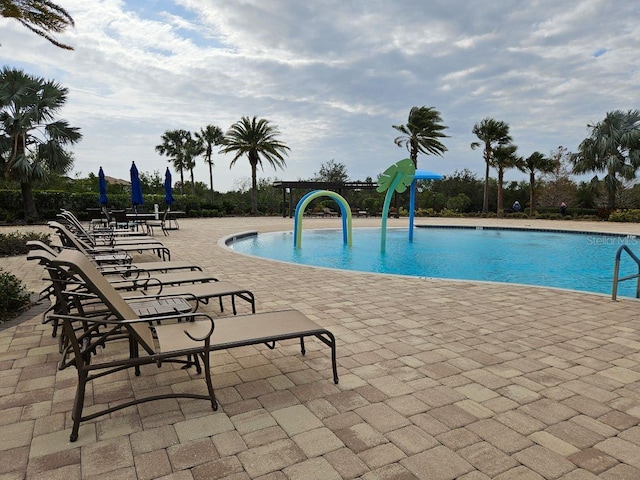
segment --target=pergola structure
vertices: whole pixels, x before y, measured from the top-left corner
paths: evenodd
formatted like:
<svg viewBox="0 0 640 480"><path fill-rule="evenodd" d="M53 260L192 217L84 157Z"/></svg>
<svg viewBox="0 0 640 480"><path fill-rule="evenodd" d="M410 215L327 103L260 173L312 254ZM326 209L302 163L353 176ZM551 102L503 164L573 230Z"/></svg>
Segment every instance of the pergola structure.
<svg viewBox="0 0 640 480"><path fill-rule="evenodd" d="M278 181L273 183L273 188L282 188L282 201L283 209L282 213L283 217L287 217L287 209L290 218L292 218L295 211L295 206L297 203L294 192L295 189L305 190L305 192L300 194L298 200L309 190L328 190L336 192L341 195L343 190L355 190L376 189L378 185L373 182L342 182L338 183L330 182L306 181ZM287 203L287 192L289 197Z"/></svg>

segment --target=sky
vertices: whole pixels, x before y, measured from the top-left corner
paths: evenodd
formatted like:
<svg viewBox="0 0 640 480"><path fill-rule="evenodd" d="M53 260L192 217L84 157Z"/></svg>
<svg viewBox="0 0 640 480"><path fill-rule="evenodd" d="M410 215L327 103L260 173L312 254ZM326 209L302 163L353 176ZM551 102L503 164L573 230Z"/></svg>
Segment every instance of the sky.
<svg viewBox="0 0 640 480"><path fill-rule="evenodd" d="M637 109L640 84L640 3L636 0L507 0L478 2L469 0L321 0L306 2L295 0L57 0L72 16L76 25L56 38L74 47L73 51L59 49L11 19L0 18L0 57L3 65L20 68L29 73L57 81L69 90L68 101L59 115L81 130L84 139L74 147L74 175L84 177L102 166L107 176L128 179L132 160L142 172L164 174L169 160L154 151L165 131L177 129L196 131L211 123L225 131L243 116L265 118L280 131L279 139L290 148L285 170L275 170L266 162L257 177L291 181L311 179L325 162L343 163L351 180L373 178L409 153L393 142L399 133L391 125L406 124L411 107L428 106L439 111L449 137L442 140L448 150L441 156L418 155L418 168L449 175L467 168L483 179L484 163L481 150L471 150L473 125L488 117L508 123L519 154L526 157L537 150L547 155L561 145L574 152L589 133L589 126L602 120L608 111ZM230 169L231 155L214 154L214 190L223 192L246 187L250 176L248 159L242 158ZM195 179L209 185L209 172L203 158L198 158ZM508 170L506 180L525 180L525 174Z"/></svg>

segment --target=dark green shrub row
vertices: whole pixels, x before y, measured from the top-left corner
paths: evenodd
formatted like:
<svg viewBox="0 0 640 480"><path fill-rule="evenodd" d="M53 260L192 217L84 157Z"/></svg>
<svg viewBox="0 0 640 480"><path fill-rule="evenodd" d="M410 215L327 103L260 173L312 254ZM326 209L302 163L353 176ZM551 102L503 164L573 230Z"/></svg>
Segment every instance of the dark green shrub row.
<svg viewBox="0 0 640 480"><path fill-rule="evenodd" d="M19 255L28 253L28 248L26 244L28 241L35 240L40 241L48 245L51 244L50 234L46 234L33 232L26 232L24 233L16 232L5 234L0 233L0 256L8 256Z"/></svg>
<svg viewBox="0 0 640 480"><path fill-rule="evenodd" d="M30 295L23 283L15 276L0 269L0 323L11 319L15 317L25 309L30 304Z"/></svg>

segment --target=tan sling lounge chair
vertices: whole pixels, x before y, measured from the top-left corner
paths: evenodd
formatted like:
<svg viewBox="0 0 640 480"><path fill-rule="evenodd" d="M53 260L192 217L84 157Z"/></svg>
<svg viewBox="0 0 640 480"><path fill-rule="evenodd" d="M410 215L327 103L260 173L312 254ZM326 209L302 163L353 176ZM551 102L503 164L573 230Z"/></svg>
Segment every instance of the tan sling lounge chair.
<svg viewBox="0 0 640 480"><path fill-rule="evenodd" d="M170 260L170 250L158 241L150 238L151 242L147 242L131 244L120 244L112 246L102 246L89 244L80 239L64 226L58 222L51 221L47 224L57 232L63 245L70 248L80 249L80 247L90 254L97 255L130 253L150 251L154 253L163 260Z"/></svg>
<svg viewBox="0 0 640 480"><path fill-rule="evenodd" d="M72 344L78 377L78 383L72 413L73 424L70 438L72 442L77 440L81 422L89 420L143 402L168 398L196 398L210 401L212 409L218 409L211 378L209 355L211 351L265 343L272 349L276 341L300 338L302 354L305 353L304 338L310 336L316 337L330 347L334 383L338 383L335 336L295 310L238 316L215 319L205 314L181 314L182 323L171 323L176 317L163 316L155 319L161 323L152 327L149 323L150 318L140 319L126 302L81 252L65 250L53 262L54 266L76 272L86 283L87 287L101 299L111 313L108 318L88 318L65 315L58 315ZM140 374L140 365L155 364L159 366L165 362L177 362L196 367L196 372L201 373L201 361L208 394L200 394L177 391L126 400L83 416L83 409L87 384L94 379L134 367L136 376ZM74 330L73 323L103 324L102 339L106 340L110 334L120 335L124 332L128 334L128 355L122 355L95 353L101 339L94 336L85 337L82 330ZM106 343L108 350L115 349L115 342Z"/></svg>

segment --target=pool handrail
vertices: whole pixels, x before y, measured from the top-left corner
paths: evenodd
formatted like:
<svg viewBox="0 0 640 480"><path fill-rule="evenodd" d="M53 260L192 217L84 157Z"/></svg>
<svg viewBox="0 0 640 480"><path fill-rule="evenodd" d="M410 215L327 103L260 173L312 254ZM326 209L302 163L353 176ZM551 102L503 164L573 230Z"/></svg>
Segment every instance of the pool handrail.
<svg viewBox="0 0 640 480"><path fill-rule="evenodd" d="M616 301L617 295L618 285L620 282L632 279L637 279L636 290L636 298L640 298L640 260L627 245L621 245L618 249L616 253L614 267L612 291L612 300ZM636 274L619 277L619 271L622 252L626 252L629 256L635 262L638 267L638 273Z"/></svg>

